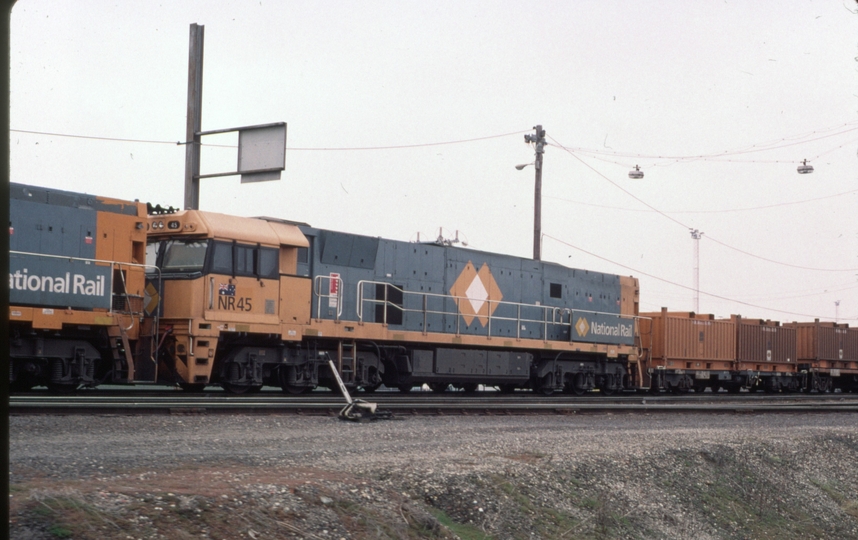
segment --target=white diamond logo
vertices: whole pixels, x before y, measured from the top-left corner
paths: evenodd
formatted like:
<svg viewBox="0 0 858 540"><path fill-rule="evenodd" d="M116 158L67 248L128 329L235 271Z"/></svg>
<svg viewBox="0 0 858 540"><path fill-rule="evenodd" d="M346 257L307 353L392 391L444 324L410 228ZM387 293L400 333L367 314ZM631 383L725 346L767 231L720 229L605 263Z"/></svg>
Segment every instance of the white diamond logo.
<svg viewBox="0 0 858 540"><path fill-rule="evenodd" d="M488 296L488 292L482 282L479 276L476 276L466 291L465 296L468 298L475 313L479 313Z"/></svg>

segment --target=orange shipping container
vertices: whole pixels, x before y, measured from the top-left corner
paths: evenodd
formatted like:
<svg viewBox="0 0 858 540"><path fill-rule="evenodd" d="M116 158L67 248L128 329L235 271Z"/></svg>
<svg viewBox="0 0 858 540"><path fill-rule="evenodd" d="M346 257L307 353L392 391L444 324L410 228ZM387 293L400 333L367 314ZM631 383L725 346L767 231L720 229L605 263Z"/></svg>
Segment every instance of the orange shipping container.
<svg viewBox="0 0 858 540"><path fill-rule="evenodd" d="M858 370L858 328L849 328L847 324L841 324L816 320L815 322L799 323L788 323L797 329L797 357L799 362L809 364L814 368L822 368Z"/></svg>
<svg viewBox="0 0 858 540"><path fill-rule="evenodd" d="M737 369L742 370L792 372L796 371L797 349L796 328L788 326L781 326L778 322L755 319L744 319L735 315L730 318L737 323L737 346L736 359L738 363Z"/></svg>
<svg viewBox="0 0 858 540"><path fill-rule="evenodd" d="M736 354L736 323L732 320L715 320L713 315L704 315L685 312L669 312L664 307L661 312L642 313L641 336L643 346L650 351L650 367L663 367L669 369L694 369L717 370L730 369Z"/></svg>

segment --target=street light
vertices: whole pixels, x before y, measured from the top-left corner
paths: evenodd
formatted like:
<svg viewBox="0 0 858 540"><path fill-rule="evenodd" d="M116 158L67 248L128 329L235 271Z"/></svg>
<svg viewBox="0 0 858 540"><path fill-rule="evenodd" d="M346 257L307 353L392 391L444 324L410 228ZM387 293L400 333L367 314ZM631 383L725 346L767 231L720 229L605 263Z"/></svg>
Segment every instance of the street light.
<svg viewBox="0 0 858 540"><path fill-rule="evenodd" d="M534 165L535 162L530 162L532 163L520 164L515 166L515 169L519 170L519 171L524 169L526 167L532 165Z"/></svg>

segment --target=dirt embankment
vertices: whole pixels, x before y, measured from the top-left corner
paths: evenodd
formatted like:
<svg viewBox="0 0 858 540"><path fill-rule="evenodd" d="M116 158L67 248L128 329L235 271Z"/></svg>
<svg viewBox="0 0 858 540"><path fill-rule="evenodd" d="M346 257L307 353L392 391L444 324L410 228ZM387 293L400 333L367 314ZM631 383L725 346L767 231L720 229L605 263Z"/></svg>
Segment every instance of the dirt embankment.
<svg viewBox="0 0 858 540"><path fill-rule="evenodd" d="M12 417L10 434L12 539L73 538L259 539L268 538L352 539L399 538L525 539L596 538L779 538L858 538L858 414L820 415L610 415L530 417L421 417L359 425L321 417L197 416L149 417L122 416Z"/></svg>

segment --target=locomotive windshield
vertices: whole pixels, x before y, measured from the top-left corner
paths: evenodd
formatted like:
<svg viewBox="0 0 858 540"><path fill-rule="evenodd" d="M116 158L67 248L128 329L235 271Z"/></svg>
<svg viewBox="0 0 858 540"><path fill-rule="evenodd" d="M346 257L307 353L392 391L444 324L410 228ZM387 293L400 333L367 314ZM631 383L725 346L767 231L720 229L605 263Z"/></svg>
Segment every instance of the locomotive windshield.
<svg viewBox="0 0 858 540"><path fill-rule="evenodd" d="M162 271L166 272L175 271L185 272L196 271L201 271L204 265L206 256L206 250L208 245L208 241L176 240L172 240L165 243L163 256L161 266Z"/></svg>
<svg viewBox="0 0 858 540"><path fill-rule="evenodd" d="M277 279L279 275L279 252L277 248L239 244L215 240L182 238L178 239L155 240L147 245L147 264L161 268L162 274L177 277L193 277L210 273L271 279Z"/></svg>
<svg viewBox="0 0 858 540"><path fill-rule="evenodd" d="M188 273L201 272L205 266L207 248L209 244L208 240L177 239L152 242L147 245L147 264L158 266L165 273Z"/></svg>

